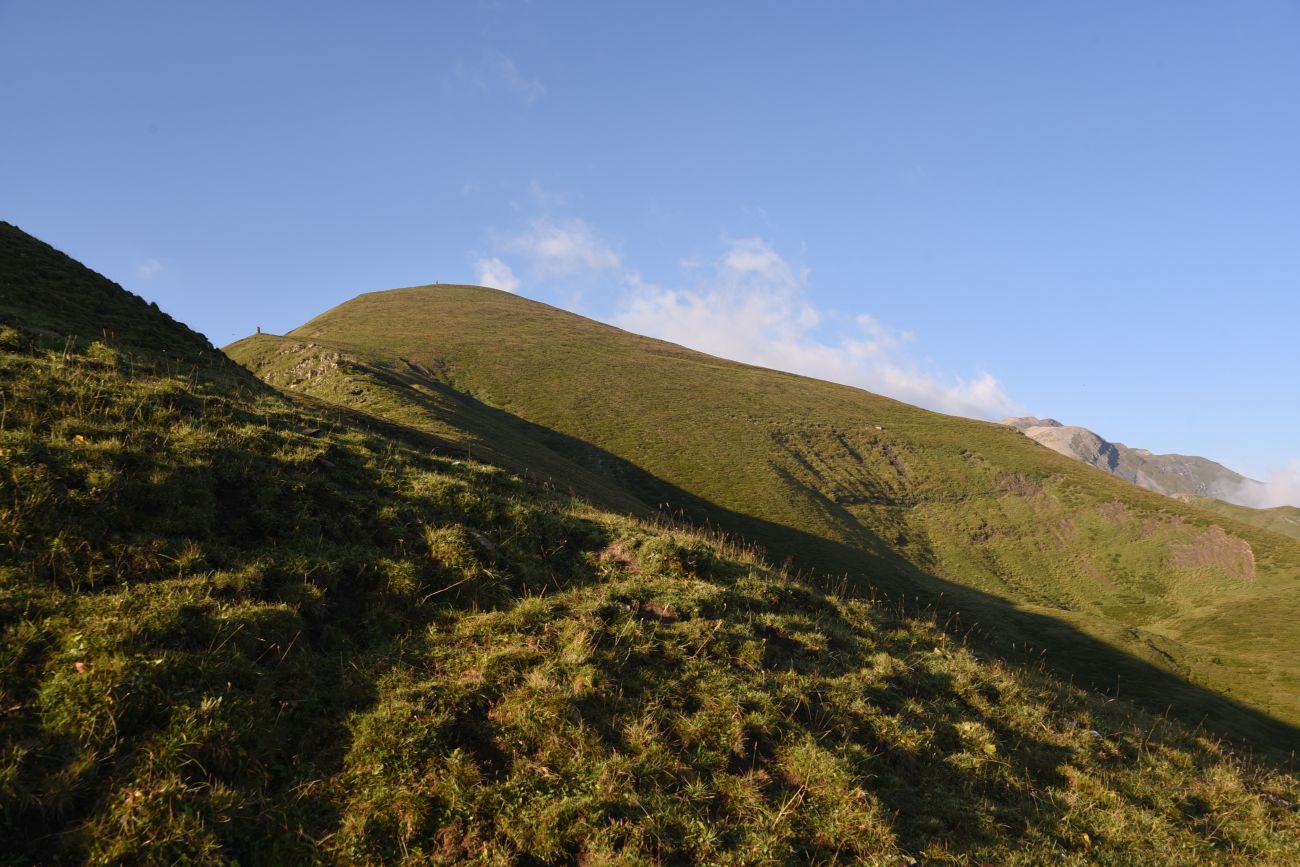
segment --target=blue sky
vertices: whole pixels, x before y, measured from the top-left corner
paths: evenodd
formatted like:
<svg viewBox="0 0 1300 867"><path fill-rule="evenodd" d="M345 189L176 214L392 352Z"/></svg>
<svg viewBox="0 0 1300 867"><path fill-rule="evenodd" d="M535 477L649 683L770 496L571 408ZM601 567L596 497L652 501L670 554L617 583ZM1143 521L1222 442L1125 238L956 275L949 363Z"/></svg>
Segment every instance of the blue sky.
<svg viewBox="0 0 1300 867"><path fill-rule="evenodd" d="M1054 417L1151 450L1204 454L1261 478L1300 459L1300 292L1300 3L990 3L425 3L79 2L0 0L0 214L148 298L222 345L259 327L280 332L360 292L426 282L483 282L720 354L850 382L944 410L992 418L1013 410Z"/></svg>

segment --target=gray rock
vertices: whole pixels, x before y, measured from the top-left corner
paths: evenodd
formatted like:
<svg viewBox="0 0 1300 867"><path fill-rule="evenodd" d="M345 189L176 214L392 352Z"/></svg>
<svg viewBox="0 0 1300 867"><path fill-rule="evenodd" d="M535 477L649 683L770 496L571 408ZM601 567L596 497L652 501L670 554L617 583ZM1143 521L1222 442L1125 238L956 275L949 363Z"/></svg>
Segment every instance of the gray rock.
<svg viewBox="0 0 1300 867"><path fill-rule="evenodd" d="M1108 441L1092 431L1079 426L1065 425L1055 420L1027 416L1003 418L1002 424L1015 428L1041 444L1059 453L1099 468L1146 488L1169 496L1180 495L1208 496L1241 503L1251 487L1258 483L1206 458L1173 454L1155 454L1145 449L1128 447L1122 443Z"/></svg>

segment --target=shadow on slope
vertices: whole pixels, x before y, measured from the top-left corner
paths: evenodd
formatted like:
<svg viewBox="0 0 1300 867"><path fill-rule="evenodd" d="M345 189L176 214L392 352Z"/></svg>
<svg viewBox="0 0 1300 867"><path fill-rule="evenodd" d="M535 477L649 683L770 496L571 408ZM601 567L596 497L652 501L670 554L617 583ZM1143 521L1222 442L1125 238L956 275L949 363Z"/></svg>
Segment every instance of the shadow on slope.
<svg viewBox="0 0 1300 867"><path fill-rule="evenodd" d="M1020 607L992 593L946 580L900 552L896 533L912 533L905 520L884 520L881 525L894 528L885 539L849 510L865 504L892 510L910 504L884 488L845 492L847 497L830 497L780 465L770 466L788 498L820 516L820 524L834 529L839 541L728 508L677 486L605 448L490 405L442 380L439 373L406 359L369 363L325 342L262 334L239 342L236 356L257 373L272 353L290 353L297 374L290 380L271 382L337 405L366 406L366 412L444 436L451 448L560 487L601 507L643 516L657 514L683 524L716 528L762 546L774 560L784 560L824 586L851 588L860 595L879 595L910 612L929 610L958 634L972 632L983 646L1015 664L1042 661L1053 673L1091 687L1136 700L1155 713L1169 712L1190 725L1204 724L1212 733L1230 740L1245 740L1284 756L1300 744L1300 730L1259 710L1190 681L1175 670L1187 662L1165 652L1169 639L1134 625L1091 619L1088 624L1118 646L1111 646L1065 618ZM793 439L785 446L804 473L818 473ZM272 359L265 370L283 370L283 361ZM338 366L330 376L322 373L331 365Z"/></svg>
<svg viewBox="0 0 1300 867"><path fill-rule="evenodd" d="M1300 742L1300 729L1082 632L1067 620L1020 608L999 597L945 580L920 568L897 553L885 540L854 523L853 530L861 546L831 540L710 503L595 445L474 400L477 410L519 429L556 454L588 472L599 472L645 503L654 503L662 519L687 526L714 528L752 544L759 540L773 562L785 561L790 571L800 571L807 581L827 589L881 599L908 615L931 613L952 635L969 635L977 646L1013 665L1042 665L1057 677L1133 701L1154 714L1164 714L1229 741L1247 743L1280 759L1292 757ZM1132 627L1116 627L1116 637L1158 655L1155 638Z"/></svg>
<svg viewBox="0 0 1300 867"><path fill-rule="evenodd" d="M1294 726L1300 724L1300 675L1295 650L1300 619L1300 549L1295 542L1155 495L1046 449L1007 427L938 415L858 390L734 363L631 334L513 295L474 287L432 286L363 295L313 319L284 339L347 354L388 373L383 405L369 403L371 395L313 393L424 429L490 446L599 502L591 478L607 479L606 488L632 488L638 482L607 457L613 454L699 499L694 517L730 515L727 527L810 568L876 573L871 580L884 588L897 578L912 595L919 576L937 576L1020 609L1040 613ZM242 341L228 349L242 361L265 361L276 386L291 387L303 357L250 358ZM804 557L812 535L861 555ZM637 496L644 503L689 506L654 484ZM420 406L428 396L443 414L434 421ZM535 422L545 430L526 430L512 416ZM576 438L577 445L558 440L551 431ZM488 414L484 403L509 415ZM584 453L585 442L604 450Z"/></svg>
<svg viewBox="0 0 1300 867"><path fill-rule="evenodd" d="M227 348L262 381L291 396L304 397L322 405L351 408L374 422L430 434L446 445L448 455L487 461L518 475L556 485L605 510L644 517L656 511L629 491L616 476L611 479L600 461L576 461L546 430L516 415L494 409L473 396L453 388L419 364L405 361L392 365L370 363L332 345L263 333L243 339Z"/></svg>
<svg viewBox="0 0 1300 867"><path fill-rule="evenodd" d="M249 382L223 383L190 365L152 358L139 365L110 345L61 339L49 346L6 324L0 331L0 378L12 402L4 432L4 489L16 492L0 546L0 633L6 677L0 679L0 861L130 863L466 861L566 863L631 855L668 863L766 858L771 861L896 861L900 845L932 860L1050 862L1071 851L1098 861L1155 860L1170 852L1281 859L1296 849L1287 836L1295 783L1253 771L1205 742L1116 705L976 659L932 628L786 578L734 546L601 515L486 466L437 456L439 443L354 411L304 412ZM616 466L632 484L666 503L773 538L761 524L685 496L624 461ZM554 447L605 460L569 437ZM797 532L777 541L796 555L807 540ZM593 730L619 749L586 751ZM838 552L816 539L810 560ZM1136 813L1169 833L1154 836ZM862 551L842 555L861 568Z"/></svg>

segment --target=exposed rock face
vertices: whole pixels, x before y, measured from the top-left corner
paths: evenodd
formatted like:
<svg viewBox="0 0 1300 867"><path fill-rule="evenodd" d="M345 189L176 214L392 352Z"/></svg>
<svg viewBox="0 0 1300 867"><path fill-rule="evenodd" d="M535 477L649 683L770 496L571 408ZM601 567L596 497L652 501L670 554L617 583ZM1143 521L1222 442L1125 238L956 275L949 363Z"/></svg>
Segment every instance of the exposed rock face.
<svg viewBox="0 0 1300 867"><path fill-rule="evenodd" d="M1244 492L1257 483L1215 462L1202 457L1171 454L1164 455L1107 441L1092 431L1082 427L1065 425L1055 420L1027 416L1005 418L1002 423L1020 430L1027 436L1055 451L1112 473L1151 490L1168 495L1180 494L1211 497L1236 502L1242 501Z"/></svg>

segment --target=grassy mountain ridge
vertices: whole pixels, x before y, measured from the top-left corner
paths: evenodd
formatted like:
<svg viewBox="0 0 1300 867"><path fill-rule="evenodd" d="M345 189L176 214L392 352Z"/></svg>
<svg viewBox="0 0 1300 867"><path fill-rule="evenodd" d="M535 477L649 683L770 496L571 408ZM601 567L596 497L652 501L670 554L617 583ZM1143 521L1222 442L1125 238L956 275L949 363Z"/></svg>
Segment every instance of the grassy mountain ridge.
<svg viewBox="0 0 1300 867"><path fill-rule="evenodd" d="M648 516L656 510L606 478L587 470L582 463L565 456L583 450L582 443L565 444L563 439L447 386L419 364L372 365L359 358L310 342L262 334L241 342L243 360L266 382L291 394L302 395L362 410L375 417L384 418L437 435L468 458L477 457L518 473L567 483L589 501L615 511Z"/></svg>
<svg viewBox="0 0 1300 867"><path fill-rule="evenodd" d="M4 314L8 323L46 340L74 337L105 340L122 349L147 352L150 357L203 366L207 369L233 369L224 355L216 351L206 338L173 319L154 304L147 302L6 222L0 221L0 286L4 287Z"/></svg>
<svg viewBox="0 0 1300 867"><path fill-rule="evenodd" d="M330 377L294 378L292 344L345 354L376 370L403 373L406 393L443 387L533 424L534 440L584 444L562 456L651 504L665 503L759 542L778 557L794 557L797 566L853 575L887 592L942 596L1007 641L1051 649L1063 671L1128 690L1261 742L1293 750L1300 713L1300 663L1296 652L1300 604L1300 546L1286 538L1144 491L1039 446L1009 428L931 413L855 389L740 364L631 334L492 289L441 285L367 294L326 312L283 338L265 335L234 344L226 351L269 381L353 404ZM406 422L422 426L421 413L397 388L388 397Z"/></svg>
<svg viewBox="0 0 1300 867"><path fill-rule="evenodd" d="M11 863L378 863L741 862L1286 863L1300 856L1300 779L1243 759L1198 732L971 653L929 623L795 580L724 539L596 511L556 491L443 451L445 441L269 390L90 272L51 284L42 275L73 267L66 257L6 226L4 242L38 265L0 271L0 492L0 858ZM62 316L88 297L127 326L112 329Z"/></svg>

